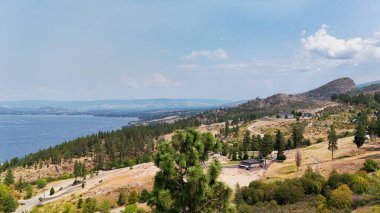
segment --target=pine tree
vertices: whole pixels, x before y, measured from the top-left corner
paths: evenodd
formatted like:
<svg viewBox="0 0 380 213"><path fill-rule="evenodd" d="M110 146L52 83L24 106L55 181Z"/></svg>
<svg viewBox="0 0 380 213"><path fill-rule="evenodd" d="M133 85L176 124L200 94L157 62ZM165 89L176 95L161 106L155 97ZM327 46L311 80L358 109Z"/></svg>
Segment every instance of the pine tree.
<svg viewBox="0 0 380 213"><path fill-rule="evenodd" d="M271 135L267 134L265 134L260 145L260 151L259 149L260 154L264 159L266 165L266 160L265 160L268 154L270 154L273 150L273 140Z"/></svg>
<svg viewBox="0 0 380 213"><path fill-rule="evenodd" d="M358 154L360 154L360 148L364 143L366 139L366 134L365 129L362 123L359 123L356 129L354 140L354 142L356 145L358 149Z"/></svg>
<svg viewBox="0 0 380 213"><path fill-rule="evenodd" d="M211 164L206 174L201 165L201 159L207 159L210 152L216 144L210 144L206 145L203 140L202 134L194 130L187 130L185 131L177 131L173 137L172 142L163 142L159 144L158 151L155 157L155 163L161 170L155 175L154 188L152 194L152 201L151 205L155 207L157 212L210 212L217 209L222 212L226 212L230 207L229 199L231 195L231 190L223 183L217 180L221 170L221 165L219 161L215 160Z"/></svg>
<svg viewBox="0 0 380 213"><path fill-rule="evenodd" d="M249 130L246 130L244 134L243 141L243 148L244 152L250 151L249 150L251 142L250 134Z"/></svg>
<svg viewBox="0 0 380 213"><path fill-rule="evenodd" d="M8 186L10 185L14 185L14 176L12 170L8 169L6 175L4 179L4 184Z"/></svg>
<svg viewBox="0 0 380 213"><path fill-rule="evenodd" d="M293 127L292 132L292 136L293 146L297 148L298 147L304 144L302 144L304 140L303 134L303 130L302 126L298 123Z"/></svg>
<svg viewBox="0 0 380 213"><path fill-rule="evenodd" d="M277 130L275 142L275 147L273 148L278 151L277 154L277 160L284 160L286 158L284 154L285 144L285 139L281 131L279 130Z"/></svg>
<svg viewBox="0 0 380 213"><path fill-rule="evenodd" d="M229 122L228 119L225 123L225 128L224 135L226 138L229 134Z"/></svg>
<svg viewBox="0 0 380 213"><path fill-rule="evenodd" d="M334 151L338 150L337 142L338 140L335 129L333 125L332 124L328 133L328 150L330 150L332 155L332 161L334 158Z"/></svg>
<svg viewBox="0 0 380 213"><path fill-rule="evenodd" d="M254 154L255 151L258 151L258 147L259 147L258 141L256 135L252 135L251 140L251 149L253 152L252 157L256 156Z"/></svg>
<svg viewBox="0 0 380 213"><path fill-rule="evenodd" d="M300 148L297 148L295 157L296 167L297 165L297 170L298 172L301 165L302 161L302 157L300 152L299 149Z"/></svg>

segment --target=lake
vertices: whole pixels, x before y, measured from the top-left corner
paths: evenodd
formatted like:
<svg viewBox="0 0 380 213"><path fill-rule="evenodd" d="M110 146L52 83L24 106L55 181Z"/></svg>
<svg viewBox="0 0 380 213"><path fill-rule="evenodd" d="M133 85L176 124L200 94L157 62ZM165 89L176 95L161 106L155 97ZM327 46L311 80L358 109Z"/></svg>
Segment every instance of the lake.
<svg viewBox="0 0 380 213"><path fill-rule="evenodd" d="M131 121L137 119L133 118L109 117L101 117L82 115L0 115L0 162L3 162L14 157L21 157L29 153L38 151L40 149L55 145L72 139L101 131L107 131L119 129L123 126L125 126Z"/></svg>

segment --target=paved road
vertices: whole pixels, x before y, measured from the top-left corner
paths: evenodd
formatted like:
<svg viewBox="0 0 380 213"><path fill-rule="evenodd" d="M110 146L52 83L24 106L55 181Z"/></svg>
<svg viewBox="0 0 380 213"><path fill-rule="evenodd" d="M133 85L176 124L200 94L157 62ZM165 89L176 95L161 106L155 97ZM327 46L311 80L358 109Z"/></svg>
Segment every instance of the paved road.
<svg viewBox="0 0 380 213"><path fill-rule="evenodd" d="M53 186L56 190L55 194L51 196L49 195L49 191L46 189L45 193L38 194L30 199L26 200L19 200L20 205L16 212L16 213L20 213L24 212L29 211L34 207L40 204L44 204L49 203L70 195L74 193L82 193L100 184L100 181L109 179L119 173L129 170L129 168L121 168L123 169L118 169L107 171L100 171L99 175L91 178L86 179L86 187L82 190L81 184L73 186L72 184L75 179L64 180L66 181L61 181L54 185ZM45 198L41 203L39 200L40 198ZM62 190L57 190L62 188Z"/></svg>

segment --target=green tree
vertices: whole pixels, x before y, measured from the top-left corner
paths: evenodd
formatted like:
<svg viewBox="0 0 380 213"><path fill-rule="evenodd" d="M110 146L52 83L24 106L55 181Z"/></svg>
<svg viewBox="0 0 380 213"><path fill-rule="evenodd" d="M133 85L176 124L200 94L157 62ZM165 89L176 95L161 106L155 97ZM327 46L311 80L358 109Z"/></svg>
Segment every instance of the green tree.
<svg viewBox="0 0 380 213"><path fill-rule="evenodd" d="M245 152L249 151L251 143L251 138L249 130L246 130L244 134L243 141L243 148L244 152Z"/></svg>
<svg viewBox="0 0 380 213"><path fill-rule="evenodd" d="M9 169L9 171L8 169L6 175L4 179L4 184L8 185L6 186L14 185L14 176L12 170Z"/></svg>
<svg viewBox="0 0 380 213"><path fill-rule="evenodd" d="M55 191L56 190L52 187L51 186L50 193L49 192L50 196L53 195L54 195Z"/></svg>
<svg viewBox="0 0 380 213"><path fill-rule="evenodd" d="M298 146L303 145L304 138L303 135L303 126L302 128L301 124L297 123L297 124L293 126L292 131L292 138L293 144L295 148L300 147Z"/></svg>
<svg viewBox="0 0 380 213"><path fill-rule="evenodd" d="M338 140L335 129L333 125L332 124L328 133L328 150L330 150L332 155L332 161L334 158L334 151L338 150L337 142Z"/></svg>
<svg viewBox="0 0 380 213"><path fill-rule="evenodd" d="M3 212L8 213L13 212L16 210L17 204L16 198L14 196L14 191L6 185L1 183L0 184L0 212Z"/></svg>
<svg viewBox="0 0 380 213"><path fill-rule="evenodd" d="M229 134L229 130L230 132L229 127L229 123L228 119L225 123L224 137L225 136L226 138Z"/></svg>
<svg viewBox="0 0 380 213"><path fill-rule="evenodd" d="M88 198L84 201L86 202L83 202L82 207L82 213L94 213L96 209L96 200L92 198Z"/></svg>
<svg viewBox="0 0 380 213"><path fill-rule="evenodd" d="M117 202L118 205L120 206L124 206L126 203L127 196L126 195L124 192L120 192L119 195Z"/></svg>
<svg viewBox="0 0 380 213"><path fill-rule="evenodd" d="M254 152L259 150L259 144L257 136L254 134L253 134L251 138L251 149L253 152L253 156L251 157L254 157Z"/></svg>
<svg viewBox="0 0 380 213"><path fill-rule="evenodd" d="M286 158L284 154L285 146L285 139L281 131L279 130L277 130L276 135L275 144L274 149L278 151L277 154L277 160L285 160L285 158Z"/></svg>
<svg viewBox="0 0 380 213"><path fill-rule="evenodd" d="M159 145L157 154L155 156L155 164L160 168L155 177L152 203L158 212L209 212L217 210L221 211L225 211L229 208L230 204L229 200L231 195L231 190L225 185L217 180L221 169L220 163L215 159L211 164L207 172L205 173L201 164L203 160L207 160L209 153L216 144L204 143L205 136L210 133L202 134L192 129L184 131L177 131L173 137L172 142L163 142Z"/></svg>
<svg viewBox="0 0 380 213"><path fill-rule="evenodd" d="M360 148L364 143L366 139L366 134L365 129L362 123L359 123L356 128L355 136L354 138L354 142L356 145L358 149L358 154L360 154Z"/></svg>
<svg viewBox="0 0 380 213"><path fill-rule="evenodd" d="M265 134L261 142L259 151L261 156L265 159L269 153L270 154L273 150L273 139L271 135L269 134Z"/></svg>

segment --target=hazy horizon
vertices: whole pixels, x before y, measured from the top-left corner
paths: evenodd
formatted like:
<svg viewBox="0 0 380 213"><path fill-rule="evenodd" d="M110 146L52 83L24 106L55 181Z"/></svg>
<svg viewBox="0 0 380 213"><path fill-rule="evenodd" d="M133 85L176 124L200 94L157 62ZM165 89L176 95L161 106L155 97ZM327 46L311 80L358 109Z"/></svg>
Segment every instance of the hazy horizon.
<svg viewBox="0 0 380 213"><path fill-rule="evenodd" d="M340 2L295 0L297 1L239 1L232 3L216 1L166 2L129 1L2 1L0 5L0 101L41 100L72 101L89 100L126 100L168 98L242 100L269 96L279 92L291 94L307 91L340 77L351 77L357 84L374 81L380 65L380 2L360 1Z"/></svg>

